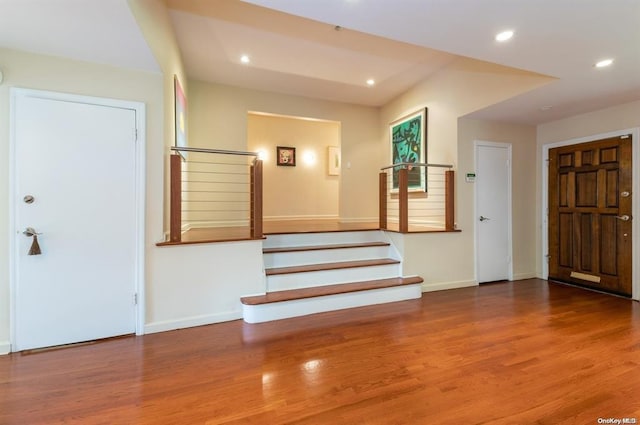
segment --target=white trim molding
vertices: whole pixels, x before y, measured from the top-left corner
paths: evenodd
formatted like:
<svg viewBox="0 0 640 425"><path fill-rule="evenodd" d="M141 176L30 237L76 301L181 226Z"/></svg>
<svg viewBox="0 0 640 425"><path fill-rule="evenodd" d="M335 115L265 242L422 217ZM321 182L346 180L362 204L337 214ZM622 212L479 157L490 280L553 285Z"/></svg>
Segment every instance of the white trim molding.
<svg viewBox="0 0 640 425"><path fill-rule="evenodd" d="M478 282L475 280L469 280L465 281L442 282L432 283L421 283L422 292L429 292L445 290L454 289L458 289L468 287L479 286Z"/></svg>
<svg viewBox="0 0 640 425"><path fill-rule="evenodd" d="M195 316L174 320L169 320L157 322L153 322L146 325L144 330L146 334L162 332L180 329L213 324L242 319L242 310L208 315Z"/></svg>

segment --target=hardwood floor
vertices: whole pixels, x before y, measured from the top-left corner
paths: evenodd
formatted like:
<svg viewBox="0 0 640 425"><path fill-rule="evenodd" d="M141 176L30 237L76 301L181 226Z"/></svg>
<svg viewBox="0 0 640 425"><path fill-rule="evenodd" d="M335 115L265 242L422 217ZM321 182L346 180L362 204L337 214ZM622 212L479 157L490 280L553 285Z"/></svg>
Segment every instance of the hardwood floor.
<svg viewBox="0 0 640 425"><path fill-rule="evenodd" d="M597 424L599 418L640 418L640 304L624 299L534 279L455 290L427 293L420 299L252 325L239 321L137 337L131 337L51 351L0 356L0 424L387 424Z"/></svg>

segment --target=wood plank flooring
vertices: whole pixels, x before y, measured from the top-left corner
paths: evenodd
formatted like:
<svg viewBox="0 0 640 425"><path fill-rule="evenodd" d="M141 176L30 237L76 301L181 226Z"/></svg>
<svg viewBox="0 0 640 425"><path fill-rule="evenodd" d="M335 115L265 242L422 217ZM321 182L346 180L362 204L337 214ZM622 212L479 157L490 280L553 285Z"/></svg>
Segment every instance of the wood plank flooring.
<svg viewBox="0 0 640 425"><path fill-rule="evenodd" d="M238 321L37 353L0 356L0 424L259 424L263 425L284 424L597 424L599 418L640 418L640 305L633 301L534 279L424 294L420 299L251 325Z"/></svg>

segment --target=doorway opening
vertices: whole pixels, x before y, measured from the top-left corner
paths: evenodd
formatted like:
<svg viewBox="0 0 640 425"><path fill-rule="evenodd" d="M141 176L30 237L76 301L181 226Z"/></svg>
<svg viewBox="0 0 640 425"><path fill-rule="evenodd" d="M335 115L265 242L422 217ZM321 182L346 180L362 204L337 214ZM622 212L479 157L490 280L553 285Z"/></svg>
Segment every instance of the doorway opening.
<svg viewBox="0 0 640 425"><path fill-rule="evenodd" d="M329 230L340 227L340 199L342 166L341 161L341 122L310 118L280 115L258 112L249 112L248 117L247 141L248 151L259 152L263 165L263 212L265 233L280 230Z"/></svg>

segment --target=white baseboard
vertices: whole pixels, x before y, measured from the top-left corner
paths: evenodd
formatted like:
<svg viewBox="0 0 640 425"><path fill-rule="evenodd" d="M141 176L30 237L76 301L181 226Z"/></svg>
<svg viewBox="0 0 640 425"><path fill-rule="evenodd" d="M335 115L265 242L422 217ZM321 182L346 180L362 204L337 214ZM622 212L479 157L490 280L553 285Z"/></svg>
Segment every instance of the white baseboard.
<svg viewBox="0 0 640 425"><path fill-rule="evenodd" d="M145 325L145 334L155 333L169 331L179 329L206 325L242 319L242 310L218 314L197 316L176 320L172 320L150 323Z"/></svg>
<svg viewBox="0 0 640 425"><path fill-rule="evenodd" d="M289 216L264 216L262 221L287 221L308 220L338 220L340 216L336 215L293 215Z"/></svg>
<svg viewBox="0 0 640 425"><path fill-rule="evenodd" d="M477 281L473 280L468 281L445 282L433 283L424 283L420 286L422 286L422 292L430 292L444 290L463 288L467 287L478 286Z"/></svg>
<svg viewBox="0 0 640 425"><path fill-rule="evenodd" d="M527 273L522 273L514 274L513 279L514 281L528 279L536 278L538 277L536 272L529 272Z"/></svg>
<svg viewBox="0 0 640 425"><path fill-rule="evenodd" d="M339 218L339 222L344 223L364 223L377 222L379 221L379 217L375 216L377 217L369 217L351 218L347 218L343 217Z"/></svg>
<svg viewBox="0 0 640 425"><path fill-rule="evenodd" d="M11 345L9 341L0 341L0 355L5 355L10 353L11 351Z"/></svg>

